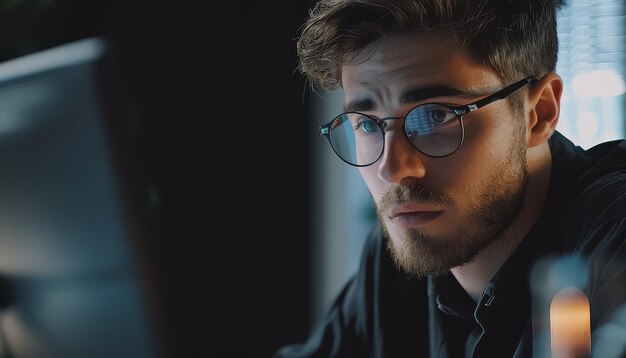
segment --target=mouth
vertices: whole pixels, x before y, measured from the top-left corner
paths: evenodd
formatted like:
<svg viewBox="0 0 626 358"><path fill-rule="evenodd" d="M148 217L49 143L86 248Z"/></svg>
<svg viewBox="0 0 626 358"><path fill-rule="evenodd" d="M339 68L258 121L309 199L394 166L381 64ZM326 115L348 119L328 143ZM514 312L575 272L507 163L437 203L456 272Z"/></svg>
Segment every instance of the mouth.
<svg viewBox="0 0 626 358"><path fill-rule="evenodd" d="M444 212L441 209L430 205L418 204L404 204L402 205L398 205L393 207L390 212L389 219L397 226L405 228L412 228L421 226L433 221L440 216Z"/></svg>

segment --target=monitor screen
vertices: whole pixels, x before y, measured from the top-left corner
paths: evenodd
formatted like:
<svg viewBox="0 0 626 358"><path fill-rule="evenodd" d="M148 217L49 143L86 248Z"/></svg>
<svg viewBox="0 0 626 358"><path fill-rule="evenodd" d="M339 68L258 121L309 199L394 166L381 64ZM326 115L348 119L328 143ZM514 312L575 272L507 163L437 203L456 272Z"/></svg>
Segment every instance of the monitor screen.
<svg viewBox="0 0 626 358"><path fill-rule="evenodd" d="M130 191L121 158L127 154L117 146L115 116L121 112L108 83L113 78L107 71L108 42L101 38L87 38L0 63L0 357L153 357L157 353L149 296L141 264L140 222L127 195Z"/></svg>

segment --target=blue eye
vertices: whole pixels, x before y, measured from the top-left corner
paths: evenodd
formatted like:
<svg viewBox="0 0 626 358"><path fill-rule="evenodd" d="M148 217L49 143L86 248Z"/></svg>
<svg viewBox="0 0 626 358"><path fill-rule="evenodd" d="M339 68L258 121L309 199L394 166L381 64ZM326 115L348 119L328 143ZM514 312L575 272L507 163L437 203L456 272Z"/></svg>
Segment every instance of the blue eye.
<svg viewBox="0 0 626 358"><path fill-rule="evenodd" d="M348 113L349 120L352 124L354 131L358 131L363 134L371 134L377 132L379 129L378 124L371 118L367 116L363 115L359 113Z"/></svg>
<svg viewBox="0 0 626 358"><path fill-rule="evenodd" d="M359 125L363 132L368 133L372 133L378 130L378 125L372 120L370 119L366 119L359 123Z"/></svg>

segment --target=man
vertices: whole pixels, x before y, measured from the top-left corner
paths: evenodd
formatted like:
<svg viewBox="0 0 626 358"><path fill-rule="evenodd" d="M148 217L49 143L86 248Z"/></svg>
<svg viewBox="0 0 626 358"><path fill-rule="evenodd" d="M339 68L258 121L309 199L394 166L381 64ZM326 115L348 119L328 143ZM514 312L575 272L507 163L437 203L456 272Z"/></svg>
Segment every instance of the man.
<svg viewBox="0 0 626 358"><path fill-rule="evenodd" d="M297 45L300 68L312 85L328 90L342 87L345 97L344 112L319 128L341 160L359 170L373 198L379 220L365 246L360 267L304 343L281 348L274 357L526 357L568 353L589 356L590 334L594 355L619 357L626 353L625 323L618 318L626 311L626 273L624 240L626 236L626 142L610 141L585 151L557 132L563 83L554 71L557 59L556 15L563 1L549 0L520 1L392 0L321 0L311 12ZM545 313L530 279L543 258L578 257L583 264L580 284L564 285L579 293L562 302L582 302L580 320L552 316L549 328L538 313ZM558 341L557 321L569 332L572 338ZM552 344L543 344L548 329Z"/></svg>

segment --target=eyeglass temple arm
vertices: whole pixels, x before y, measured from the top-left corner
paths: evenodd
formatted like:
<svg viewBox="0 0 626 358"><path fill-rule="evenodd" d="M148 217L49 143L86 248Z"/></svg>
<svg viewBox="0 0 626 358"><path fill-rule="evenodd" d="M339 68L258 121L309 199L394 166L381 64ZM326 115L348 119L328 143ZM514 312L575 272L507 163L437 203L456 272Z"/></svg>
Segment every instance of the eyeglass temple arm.
<svg viewBox="0 0 626 358"><path fill-rule="evenodd" d="M513 84L509 86L504 88L504 89L484 98L473 103L465 106L459 111L455 110L457 113L457 115L465 114L480 108L497 100L503 99L507 97L524 86L529 84L533 85L538 81L537 77L533 75Z"/></svg>

